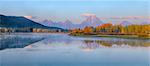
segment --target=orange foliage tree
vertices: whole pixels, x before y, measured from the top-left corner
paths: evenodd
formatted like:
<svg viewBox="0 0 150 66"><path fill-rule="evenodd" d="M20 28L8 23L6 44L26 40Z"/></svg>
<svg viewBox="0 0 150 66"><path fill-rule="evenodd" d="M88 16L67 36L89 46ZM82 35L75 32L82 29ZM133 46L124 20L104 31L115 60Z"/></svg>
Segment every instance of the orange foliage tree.
<svg viewBox="0 0 150 66"><path fill-rule="evenodd" d="M86 26L83 30L84 33L93 33L94 32L94 28L89 26Z"/></svg>
<svg viewBox="0 0 150 66"><path fill-rule="evenodd" d="M96 32L110 32L112 30L110 30L113 25L110 23L105 23L107 24L103 24L101 25L96 27Z"/></svg>

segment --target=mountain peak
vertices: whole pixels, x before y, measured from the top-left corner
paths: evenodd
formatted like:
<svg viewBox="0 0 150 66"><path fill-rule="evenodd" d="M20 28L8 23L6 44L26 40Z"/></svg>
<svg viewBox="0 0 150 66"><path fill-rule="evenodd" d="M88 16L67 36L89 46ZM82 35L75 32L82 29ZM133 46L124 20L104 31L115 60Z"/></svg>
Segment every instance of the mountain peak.
<svg viewBox="0 0 150 66"><path fill-rule="evenodd" d="M68 18L64 23L68 24L67 23L73 24L72 23Z"/></svg>
<svg viewBox="0 0 150 66"><path fill-rule="evenodd" d="M0 14L0 16L6 16L1 14Z"/></svg>
<svg viewBox="0 0 150 66"><path fill-rule="evenodd" d="M54 22L51 20L46 19L41 22Z"/></svg>
<svg viewBox="0 0 150 66"><path fill-rule="evenodd" d="M51 29L60 29L62 28L52 27L48 27L38 23L26 18L21 16L22 17L18 16L8 16L0 15L1 16L1 20L0 23L1 21L0 27L11 28L38 28Z"/></svg>
<svg viewBox="0 0 150 66"><path fill-rule="evenodd" d="M89 16L87 17L86 17L85 21L84 21L80 24L84 27L87 26L91 26L95 27L101 25L103 22L96 16Z"/></svg>
<svg viewBox="0 0 150 66"><path fill-rule="evenodd" d="M150 24L150 22L143 22L141 23L142 25L146 24Z"/></svg>
<svg viewBox="0 0 150 66"><path fill-rule="evenodd" d="M120 25L125 26L131 25L132 23L128 21L122 21L120 24Z"/></svg>

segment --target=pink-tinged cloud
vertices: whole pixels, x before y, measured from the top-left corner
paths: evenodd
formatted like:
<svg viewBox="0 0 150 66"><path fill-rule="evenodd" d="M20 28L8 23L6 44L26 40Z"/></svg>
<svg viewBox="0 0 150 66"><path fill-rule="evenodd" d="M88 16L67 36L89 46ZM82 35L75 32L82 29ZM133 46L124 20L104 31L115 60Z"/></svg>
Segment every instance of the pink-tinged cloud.
<svg viewBox="0 0 150 66"><path fill-rule="evenodd" d="M123 18L127 19L144 19L144 17L140 16L128 16Z"/></svg>
<svg viewBox="0 0 150 66"><path fill-rule="evenodd" d="M150 16L146 19L148 19L148 22L150 22Z"/></svg>
<svg viewBox="0 0 150 66"><path fill-rule="evenodd" d="M138 16L133 16L133 19L144 19L146 17Z"/></svg>
<svg viewBox="0 0 150 66"><path fill-rule="evenodd" d="M123 17L108 17L106 18L113 19L121 19Z"/></svg>
<svg viewBox="0 0 150 66"><path fill-rule="evenodd" d="M137 16L126 16L124 17L109 17L105 19L147 19L149 17Z"/></svg>
<svg viewBox="0 0 150 66"><path fill-rule="evenodd" d="M81 14L81 16L89 17L92 16L97 16L95 14L87 13L83 13L85 14Z"/></svg>
<svg viewBox="0 0 150 66"><path fill-rule="evenodd" d="M26 18L31 19L33 17L31 16L23 16Z"/></svg>
<svg viewBox="0 0 150 66"><path fill-rule="evenodd" d="M31 19L35 19L37 17L33 16L23 16L26 18Z"/></svg>

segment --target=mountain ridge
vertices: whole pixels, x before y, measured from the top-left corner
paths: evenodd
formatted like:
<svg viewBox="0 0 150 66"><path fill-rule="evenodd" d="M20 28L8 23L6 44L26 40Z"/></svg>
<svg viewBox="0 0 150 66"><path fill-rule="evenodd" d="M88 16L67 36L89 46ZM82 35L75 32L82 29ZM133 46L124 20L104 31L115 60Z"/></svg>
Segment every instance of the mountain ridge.
<svg viewBox="0 0 150 66"><path fill-rule="evenodd" d="M66 21L62 22L54 22L51 20L44 20L43 19L42 24L48 26L52 26L59 27L67 29L78 28L83 28L87 26L91 26L95 27L100 25L104 23L99 19L99 18L95 16L90 16L92 17L87 17L84 21L83 20L81 24L74 24L69 20L67 19Z"/></svg>
<svg viewBox="0 0 150 66"><path fill-rule="evenodd" d="M62 28L56 27L52 27L43 25L39 23L33 21L29 19L22 16L7 16L0 14L0 27L11 28L37 28L50 29L61 29L62 31Z"/></svg>

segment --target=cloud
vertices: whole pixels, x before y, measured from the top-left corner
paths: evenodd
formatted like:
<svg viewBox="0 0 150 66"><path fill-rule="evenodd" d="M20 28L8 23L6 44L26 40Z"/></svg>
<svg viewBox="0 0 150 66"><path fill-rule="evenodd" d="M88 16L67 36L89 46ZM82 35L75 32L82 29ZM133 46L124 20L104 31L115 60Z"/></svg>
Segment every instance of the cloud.
<svg viewBox="0 0 150 66"><path fill-rule="evenodd" d="M31 19L33 17L31 16L23 16L26 18Z"/></svg>
<svg viewBox="0 0 150 66"><path fill-rule="evenodd" d="M24 17L30 19L34 19L38 17L33 16L24 16Z"/></svg>
<svg viewBox="0 0 150 66"><path fill-rule="evenodd" d="M92 16L97 16L95 14L87 13L83 13L85 14L81 14L81 16L89 17Z"/></svg>
<svg viewBox="0 0 150 66"><path fill-rule="evenodd" d="M147 19L149 17L137 16L127 16L123 17L107 17L107 19Z"/></svg>
<svg viewBox="0 0 150 66"><path fill-rule="evenodd" d="M122 19L143 19L143 17L141 16L125 16L127 17L122 17Z"/></svg>

